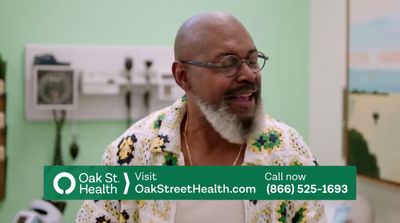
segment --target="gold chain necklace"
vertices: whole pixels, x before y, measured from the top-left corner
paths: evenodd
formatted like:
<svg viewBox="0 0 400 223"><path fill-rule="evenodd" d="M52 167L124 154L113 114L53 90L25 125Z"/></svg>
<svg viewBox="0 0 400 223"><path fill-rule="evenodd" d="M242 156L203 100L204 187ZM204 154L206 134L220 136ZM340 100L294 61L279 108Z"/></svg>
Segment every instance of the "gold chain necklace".
<svg viewBox="0 0 400 223"><path fill-rule="evenodd" d="M193 166L193 161L192 161L190 149L188 144L186 132L187 132L187 125L189 118L188 112L187 114L187 118L185 124L183 133L183 137L185 142L185 145L187 152L190 166ZM246 144L243 144L240 148L240 149L233 164L231 165L236 166L240 156Z"/></svg>

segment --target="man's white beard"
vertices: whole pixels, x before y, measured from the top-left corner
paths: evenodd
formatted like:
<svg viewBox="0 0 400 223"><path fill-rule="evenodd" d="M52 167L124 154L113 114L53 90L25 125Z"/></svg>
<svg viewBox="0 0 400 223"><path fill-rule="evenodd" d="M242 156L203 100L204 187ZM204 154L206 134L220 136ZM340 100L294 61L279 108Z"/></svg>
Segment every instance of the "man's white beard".
<svg viewBox="0 0 400 223"><path fill-rule="evenodd" d="M252 131L256 124L257 120L263 116L263 112L261 100L256 106L256 112L254 117L250 124L251 125L246 126L238 117L231 112L227 104L223 102L217 105L213 105L209 104L195 95L193 97L196 104L200 109L207 120L215 130L219 133L221 137L227 140L228 142L238 144L242 144L246 142L249 135Z"/></svg>

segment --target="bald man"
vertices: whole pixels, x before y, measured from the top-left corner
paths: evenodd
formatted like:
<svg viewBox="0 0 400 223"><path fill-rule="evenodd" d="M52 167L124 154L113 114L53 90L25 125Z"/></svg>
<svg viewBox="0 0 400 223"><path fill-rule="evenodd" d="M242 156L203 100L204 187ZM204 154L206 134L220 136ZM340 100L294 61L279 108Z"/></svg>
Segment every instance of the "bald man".
<svg viewBox="0 0 400 223"><path fill-rule="evenodd" d="M231 15L217 12L198 14L185 21L178 31L174 45L175 61L172 65L172 71L177 84L185 91L185 95L171 106L156 112L137 122L107 148L103 158L103 165L228 165L316 165L316 162L307 146L296 130L264 114L261 98L261 72L268 57L257 49L251 37L243 25ZM166 201L158 200L104 201L85 201L78 213L76 222L128 222L209 223L291 222L324 222L324 206L318 201L268 201L264 200L226 201Z"/></svg>

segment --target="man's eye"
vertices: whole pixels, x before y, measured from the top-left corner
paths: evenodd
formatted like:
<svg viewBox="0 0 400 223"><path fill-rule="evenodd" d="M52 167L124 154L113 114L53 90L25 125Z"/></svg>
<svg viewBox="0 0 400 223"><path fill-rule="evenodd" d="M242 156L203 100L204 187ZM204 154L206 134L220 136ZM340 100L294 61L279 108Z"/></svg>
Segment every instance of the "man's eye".
<svg viewBox="0 0 400 223"><path fill-rule="evenodd" d="M257 60L249 60L249 64L255 65L256 63L257 65Z"/></svg>
<svg viewBox="0 0 400 223"><path fill-rule="evenodd" d="M238 59L234 56L227 56L223 58L220 63L222 67L231 67L237 65L238 61Z"/></svg>
<svg viewBox="0 0 400 223"><path fill-rule="evenodd" d="M248 60L250 64L256 64L258 59L258 55L256 54L252 55L251 55Z"/></svg>

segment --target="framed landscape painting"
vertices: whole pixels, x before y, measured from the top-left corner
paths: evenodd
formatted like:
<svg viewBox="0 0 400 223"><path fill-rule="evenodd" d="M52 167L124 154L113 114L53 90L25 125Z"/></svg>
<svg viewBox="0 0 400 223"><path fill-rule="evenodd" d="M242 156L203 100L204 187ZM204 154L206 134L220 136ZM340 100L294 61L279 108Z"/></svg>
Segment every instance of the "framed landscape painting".
<svg viewBox="0 0 400 223"><path fill-rule="evenodd" d="M345 114L346 136L346 155L347 165L356 165L358 174L400 186L400 1L396 0L349 0L348 15L348 69Z"/></svg>

